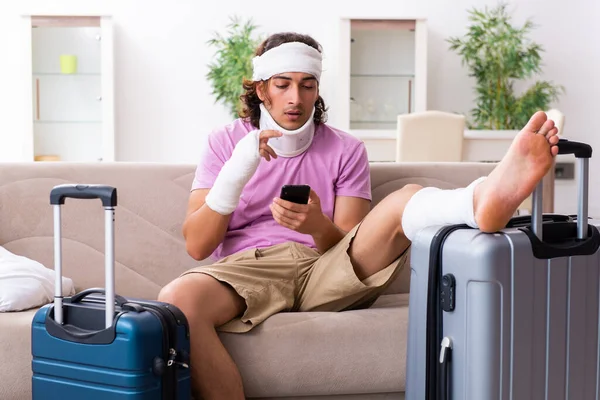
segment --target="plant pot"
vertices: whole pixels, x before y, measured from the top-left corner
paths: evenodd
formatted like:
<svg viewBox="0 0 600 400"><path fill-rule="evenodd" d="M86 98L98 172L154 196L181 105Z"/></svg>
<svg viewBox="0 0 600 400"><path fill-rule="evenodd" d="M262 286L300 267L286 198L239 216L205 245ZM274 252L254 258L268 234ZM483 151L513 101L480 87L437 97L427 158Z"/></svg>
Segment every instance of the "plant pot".
<svg viewBox="0 0 600 400"><path fill-rule="evenodd" d="M75 74L77 71L77 56L73 55L69 55L65 54L60 56L60 63L61 73L66 74Z"/></svg>

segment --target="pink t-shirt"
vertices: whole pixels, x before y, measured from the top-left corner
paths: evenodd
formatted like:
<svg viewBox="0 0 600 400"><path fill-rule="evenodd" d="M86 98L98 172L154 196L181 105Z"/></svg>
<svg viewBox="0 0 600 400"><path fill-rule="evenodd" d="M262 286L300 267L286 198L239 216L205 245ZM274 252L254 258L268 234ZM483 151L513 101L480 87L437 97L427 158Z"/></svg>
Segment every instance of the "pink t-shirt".
<svg viewBox="0 0 600 400"><path fill-rule="evenodd" d="M262 158L257 170L243 190L240 202L231 217L226 235L223 241L212 254L212 259L218 259L245 249L266 247L288 241L293 241L315 248L314 241L310 235L300 233L282 226L275 221L269 208L273 198L279 196L282 184L309 184L320 198L322 210L329 218L333 219L335 196L359 197L371 200L370 172L367 153L363 142L351 135L324 124L319 124L316 128L313 141L309 149L300 155L291 158L279 157L268 162ZM198 165L191 189L211 188L222 166L230 157L236 144L250 131L256 129L248 122L238 119L222 128L210 133L205 151Z"/></svg>

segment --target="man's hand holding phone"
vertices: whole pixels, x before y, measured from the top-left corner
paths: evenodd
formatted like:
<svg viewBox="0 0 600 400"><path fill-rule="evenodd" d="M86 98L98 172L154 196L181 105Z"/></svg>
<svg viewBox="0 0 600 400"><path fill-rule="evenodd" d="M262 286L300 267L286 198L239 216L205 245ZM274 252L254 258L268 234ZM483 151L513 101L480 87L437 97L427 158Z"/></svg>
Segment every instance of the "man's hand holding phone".
<svg viewBox="0 0 600 400"><path fill-rule="evenodd" d="M286 185L282 188L280 197L274 198L273 203L269 206L274 218L280 225L304 234L309 234L311 235L320 230L326 219L322 211L319 198L315 192L307 185ZM302 201L306 199L305 203L295 201Z"/></svg>

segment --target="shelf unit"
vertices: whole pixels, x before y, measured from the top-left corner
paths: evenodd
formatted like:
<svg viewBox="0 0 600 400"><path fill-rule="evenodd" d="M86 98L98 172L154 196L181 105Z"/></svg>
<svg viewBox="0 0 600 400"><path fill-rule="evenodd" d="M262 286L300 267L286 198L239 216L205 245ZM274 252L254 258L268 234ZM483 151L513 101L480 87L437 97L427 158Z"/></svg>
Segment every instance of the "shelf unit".
<svg viewBox="0 0 600 400"><path fill-rule="evenodd" d="M50 160L88 162L115 160L114 115L114 67L112 18L107 16L26 15L23 22L28 25L31 50L28 54L28 60L31 89L31 118L26 129L28 133L25 143L25 160ZM77 63L75 71L61 70L60 57L64 54L76 55Z"/></svg>
<svg viewBox="0 0 600 400"><path fill-rule="evenodd" d="M344 17L340 23L340 71L336 85L339 89L339 100L335 105L338 125L343 129L363 139L396 139L397 115L427 110L427 34L425 18L362 18Z"/></svg>

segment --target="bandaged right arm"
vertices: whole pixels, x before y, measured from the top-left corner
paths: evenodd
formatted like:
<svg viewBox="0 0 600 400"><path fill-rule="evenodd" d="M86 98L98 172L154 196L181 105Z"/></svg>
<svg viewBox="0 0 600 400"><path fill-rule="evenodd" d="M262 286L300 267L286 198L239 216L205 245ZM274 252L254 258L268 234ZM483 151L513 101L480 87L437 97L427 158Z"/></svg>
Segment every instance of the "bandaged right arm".
<svg viewBox="0 0 600 400"><path fill-rule="evenodd" d="M257 169L261 159L259 152L259 138L260 130L255 130L250 132L243 138L236 145L229 160L225 162L205 199L205 204L211 209L219 214L226 215L233 213L239 202L242 191Z"/></svg>

